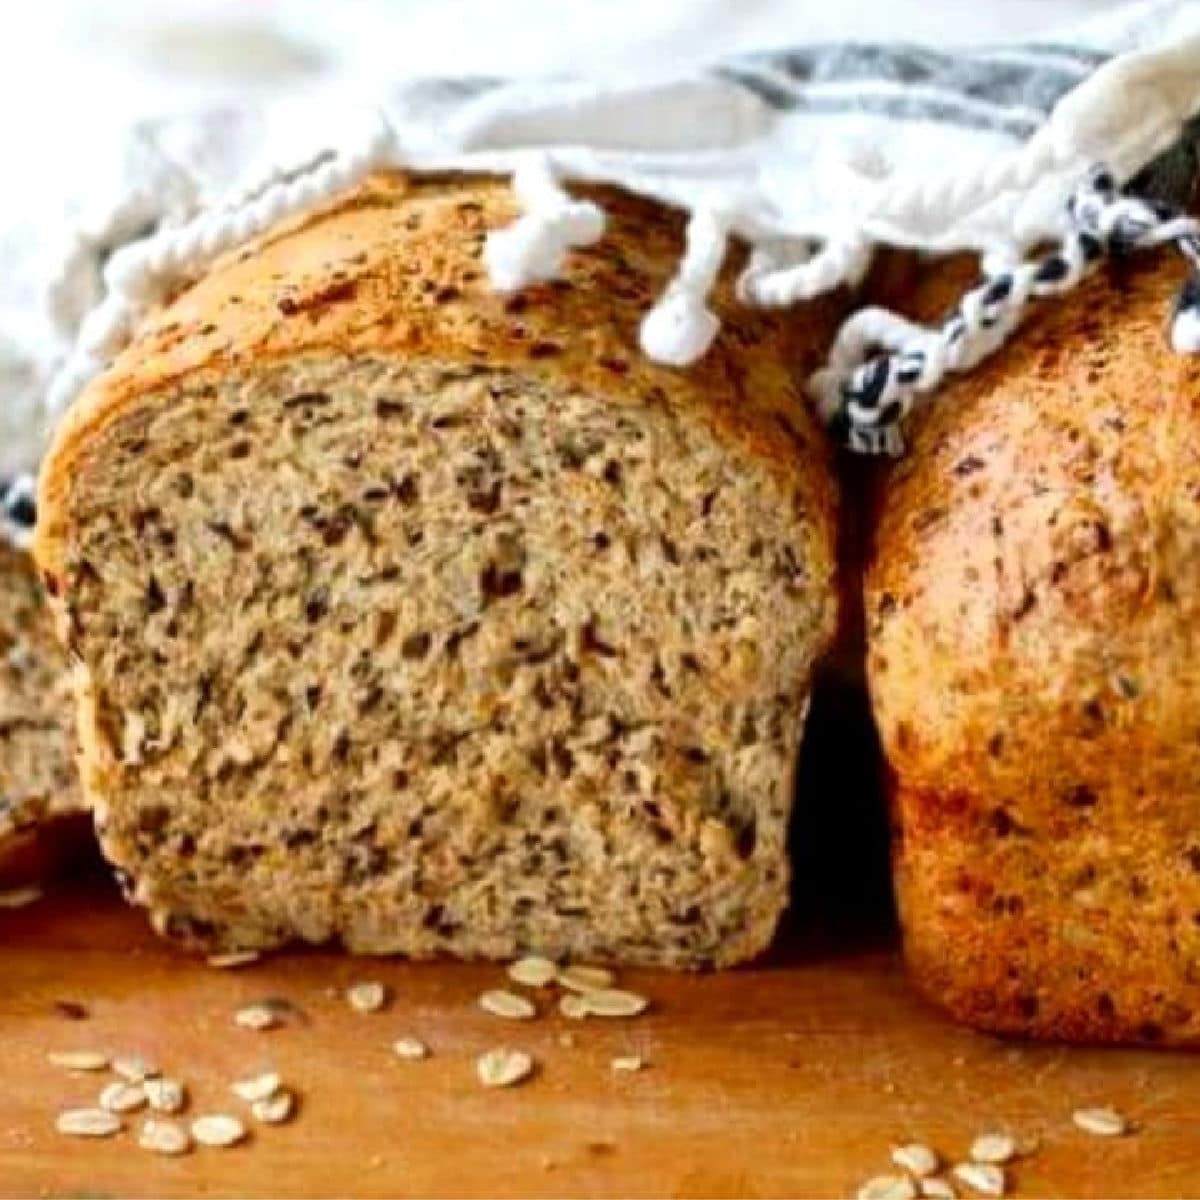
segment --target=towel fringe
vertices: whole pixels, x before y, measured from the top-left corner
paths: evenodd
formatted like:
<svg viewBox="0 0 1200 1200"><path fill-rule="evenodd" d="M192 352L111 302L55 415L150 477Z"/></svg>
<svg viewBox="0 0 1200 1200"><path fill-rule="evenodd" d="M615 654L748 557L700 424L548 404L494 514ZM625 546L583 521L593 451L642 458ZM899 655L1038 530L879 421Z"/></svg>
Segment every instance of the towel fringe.
<svg viewBox="0 0 1200 1200"><path fill-rule="evenodd" d="M399 149L393 130L381 112L375 112L368 128L341 150L314 158L306 168L286 172L274 166L261 179L239 190L226 204L200 214L176 228L166 228L114 251L102 270L105 297L82 321L73 351L53 377L44 400L52 415L61 412L129 339L139 319L174 290L198 277L220 254L263 233L279 221L317 206L360 181L373 170L396 161ZM129 219L123 209L113 216L112 223Z"/></svg>
<svg viewBox="0 0 1200 1200"><path fill-rule="evenodd" d="M1173 242L1190 263L1191 272L1175 303L1171 339L1176 351L1200 352L1200 220L1120 192L1112 173L1103 166L1094 168L1068 200L1068 233L1056 251L1038 260L1026 261L991 275L965 294L950 316L937 328L924 328L879 308L854 313L841 327L825 367L812 376L808 390L823 421L849 450L862 454L895 456L903 452L902 424L917 405L942 384L947 374L967 372L1002 346L1017 328L1031 299L1058 296L1072 289L1107 255L1120 255Z"/></svg>
<svg viewBox="0 0 1200 1200"><path fill-rule="evenodd" d="M706 353L720 328L719 319L706 303L719 275L727 250L729 232L726 218L713 210L699 207L686 224L685 249L677 272L658 301L643 319L640 330L640 344L643 351L652 361L678 367L688 367Z"/></svg>
<svg viewBox="0 0 1200 1200"><path fill-rule="evenodd" d="M862 280L876 244L942 245L926 231L950 229L1003 195L1021 197L1047 181L1075 179L1100 153L1109 157L1116 173L1101 172L1071 198L1061 249L1041 262L1021 262L1022 249L1045 230L1046 213L1017 212L986 248L983 283L964 297L953 317L938 330L915 330L881 357L863 338L883 328L878 315L853 317L841 345L857 347L847 362L832 362L811 381L819 409L852 449L895 454L902 448L901 426L909 411L950 372L964 371L999 348L1016 327L1029 300L1066 291L1102 256L1172 240L1192 263L1193 277L1179 298L1172 323L1172 345L1184 352L1200 352L1200 232L1196 221L1118 194L1113 177L1126 179L1175 138L1200 99L1195 69L1200 39L1194 36L1172 45L1123 55L1105 64L1059 101L1045 124L1023 145L971 169L890 179L848 229L825 235L824 243L761 236L772 231L700 204L693 209L678 273L640 325L641 349L656 362L686 367L708 351L720 324L708 301L733 232L749 237L752 253L736 287L743 303L780 308ZM179 288L196 279L220 254L265 232L275 223L326 202L379 167L403 165L405 154L384 113L379 112L344 145L322 150L299 165L271 167L176 227L165 227L159 196L138 194L66 248L61 272L49 291L52 321L71 349L43 396L52 416L61 412L129 339L140 318ZM604 233L605 216L599 205L570 196L552 153L540 149L520 159L512 181L524 213L508 227L490 234L483 249L487 272L496 291L510 292L557 276L570 249L595 243ZM158 232L116 248L101 271L100 254L151 222L158 222Z"/></svg>
<svg viewBox="0 0 1200 1200"><path fill-rule="evenodd" d="M32 474L23 474L8 482L0 480L0 545L6 542L20 549L27 549L32 542L36 513L35 501L36 493L36 483Z"/></svg>
<svg viewBox="0 0 1200 1200"><path fill-rule="evenodd" d="M534 283L545 282L559 277L566 254L570 249L595 243L603 236L605 221L603 210L592 202L574 200L560 183L554 164L548 155L538 153L521 164L513 174L513 190L526 212L507 228L488 234L482 254L492 288L506 295Z"/></svg>

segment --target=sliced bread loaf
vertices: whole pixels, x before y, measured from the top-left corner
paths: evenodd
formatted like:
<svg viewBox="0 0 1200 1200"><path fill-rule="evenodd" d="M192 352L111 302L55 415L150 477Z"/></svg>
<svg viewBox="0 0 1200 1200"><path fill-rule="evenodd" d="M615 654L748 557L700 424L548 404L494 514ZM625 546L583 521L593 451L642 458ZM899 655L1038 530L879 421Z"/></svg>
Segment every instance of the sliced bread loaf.
<svg viewBox="0 0 1200 1200"><path fill-rule="evenodd" d="M682 373L652 366L636 349L638 319L677 261L682 222L651 204L605 192L611 227L603 242L573 256L566 279L507 298L489 292L479 258L485 233L514 217L505 183L385 177L230 258L153 320L68 417L42 475L37 556L78 659L85 780L105 852L165 933L208 947L268 947L294 939L339 939L356 952L504 956L526 950L691 967L742 960L767 944L787 897L786 825L811 669L835 628L834 486L829 458L797 387L822 352L836 317L834 304L784 318L742 310L722 283L723 335L701 365Z"/></svg>
<svg viewBox="0 0 1200 1200"><path fill-rule="evenodd" d="M1078 1040L1200 1044L1200 398L1200 363L1171 351L1161 319L1179 280L1178 261L1166 257L1095 275L1070 296L1040 308L1005 353L948 387L915 421L909 455L891 472L883 491L866 586L870 688L894 787L895 879L908 959L921 986L959 1018L987 1030ZM962 292L970 267L961 263L938 267L910 296L905 310L926 319L939 315Z"/></svg>
<svg viewBox="0 0 1200 1200"><path fill-rule="evenodd" d="M83 811L73 757L73 705L66 658L55 637L49 611L30 557L0 537L0 885L9 886L46 873L72 840L64 837L63 820Z"/></svg>

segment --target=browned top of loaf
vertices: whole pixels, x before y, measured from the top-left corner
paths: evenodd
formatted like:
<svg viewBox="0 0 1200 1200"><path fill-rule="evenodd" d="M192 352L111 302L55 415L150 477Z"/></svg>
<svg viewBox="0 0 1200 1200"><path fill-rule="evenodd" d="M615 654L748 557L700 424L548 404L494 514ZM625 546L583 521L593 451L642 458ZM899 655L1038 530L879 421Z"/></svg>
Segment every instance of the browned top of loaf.
<svg viewBox="0 0 1200 1200"><path fill-rule="evenodd" d="M1113 784L1113 764L1119 761L1130 806L1155 803L1147 777L1179 771L1200 771L1200 670L1200 359L1174 354L1167 339L1167 318L1182 273L1177 255L1165 254L1098 272L1067 298L1034 305L1025 327L993 360L947 387L912 424L908 456L894 468L882 493L867 588L872 681L888 755L911 787L945 795L990 787L1019 794ZM900 306L926 319L944 312L970 280L970 271L961 264L931 273Z"/></svg>
<svg viewBox="0 0 1200 1200"><path fill-rule="evenodd" d="M474 361L530 371L606 396L616 403L694 406L724 437L745 447L795 490L799 478L807 512L829 515L835 500L830 472L810 467L828 452L802 398L800 383L821 357L844 299L836 298L780 315L751 310L734 301L731 263L712 302L725 323L714 346L701 362L684 371L654 365L637 347L638 323L673 274L682 244L682 216L612 189L589 190L609 214L608 230L599 244L571 253L563 279L507 297L491 293L481 261L484 235L517 216L509 185L497 179L431 177L416 179L394 174L374 177L333 205L289 224L220 261L205 277L148 320L114 365L91 385L64 421L43 474L37 555L43 569L54 571L57 558L56 493L69 483L71 461L86 435L100 429L144 393L199 371L252 368L268 360L309 353L397 354L444 361Z"/></svg>

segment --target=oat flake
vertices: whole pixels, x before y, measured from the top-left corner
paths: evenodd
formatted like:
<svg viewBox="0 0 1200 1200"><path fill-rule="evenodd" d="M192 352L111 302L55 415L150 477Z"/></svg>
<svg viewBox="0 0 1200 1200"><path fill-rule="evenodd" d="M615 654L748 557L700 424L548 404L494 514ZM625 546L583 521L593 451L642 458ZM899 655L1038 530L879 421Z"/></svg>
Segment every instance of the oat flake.
<svg viewBox="0 0 1200 1200"><path fill-rule="evenodd" d="M371 1013L381 1010L388 1001L388 992L385 985L377 981L368 981L355 984L348 988L346 992L346 999L352 1009L360 1013Z"/></svg>
<svg viewBox="0 0 1200 1200"><path fill-rule="evenodd" d="M18 909L26 907L42 899L43 893L40 888L33 886L0 891L0 909Z"/></svg>
<svg viewBox="0 0 1200 1200"><path fill-rule="evenodd" d="M927 1177L920 1180L920 1192L923 1197L927 1197L931 1200L957 1200L957 1194L951 1184L941 1176Z"/></svg>
<svg viewBox="0 0 1200 1200"><path fill-rule="evenodd" d="M530 1055L522 1051L502 1047L486 1052L477 1059L477 1073L480 1081L486 1088L498 1088L516 1085L529 1077L533 1069L533 1061Z"/></svg>
<svg viewBox="0 0 1200 1200"><path fill-rule="evenodd" d="M934 1174L939 1168L939 1158L935 1151L922 1143L911 1143L895 1147L890 1155L895 1165L915 1176L922 1177Z"/></svg>
<svg viewBox="0 0 1200 1200"><path fill-rule="evenodd" d="M1128 1130L1128 1124L1124 1117L1111 1107L1096 1107L1076 1110L1072 1117L1074 1124L1082 1131L1096 1136L1107 1137L1123 1136Z"/></svg>
<svg viewBox="0 0 1200 1200"><path fill-rule="evenodd" d="M162 1155L175 1156L183 1154L192 1148L191 1137L185 1129L174 1122L155 1119L147 1119L139 1131L138 1144L142 1149Z"/></svg>
<svg viewBox="0 0 1200 1200"><path fill-rule="evenodd" d="M231 952L211 955L207 959L207 965L216 969L235 969L259 961L261 954L257 951L235 951Z"/></svg>
<svg viewBox="0 0 1200 1200"><path fill-rule="evenodd" d="M534 955L524 957L510 964L507 970L508 978L515 983L532 988L540 988L546 986L555 980L558 975L557 965L548 958Z"/></svg>
<svg viewBox="0 0 1200 1200"><path fill-rule="evenodd" d="M107 1056L98 1052L82 1050L76 1051L50 1052L46 1057L51 1064L73 1071L88 1072L104 1071L108 1066L110 1061Z"/></svg>
<svg viewBox="0 0 1200 1200"><path fill-rule="evenodd" d="M140 1083L149 1078L159 1076L161 1072L157 1065L139 1055L126 1055L114 1058L112 1064L113 1071L127 1081L136 1083Z"/></svg>
<svg viewBox="0 0 1200 1200"><path fill-rule="evenodd" d="M82 1108L63 1111L56 1119L56 1128L59 1133L69 1136L99 1138L112 1136L123 1128L123 1123L118 1115L99 1108Z"/></svg>
<svg viewBox="0 0 1200 1200"><path fill-rule="evenodd" d="M918 1193L914 1182L909 1176L891 1175L882 1175L870 1179L860 1187L856 1193L856 1200L915 1200Z"/></svg>
<svg viewBox="0 0 1200 1200"><path fill-rule="evenodd" d="M244 1123L236 1117L228 1114L209 1114L196 1118L191 1124L191 1133L196 1142L202 1145L212 1147L230 1147L242 1141L246 1135L246 1129Z"/></svg>
<svg viewBox="0 0 1200 1200"><path fill-rule="evenodd" d="M526 997L500 988L484 992L479 998L480 1007L493 1015L507 1019L526 1020L534 1018L537 1012L535 1005Z"/></svg>
<svg viewBox="0 0 1200 1200"><path fill-rule="evenodd" d="M559 984L572 991L583 992L611 987L615 980L613 972L603 967L572 965L559 970L556 977Z"/></svg>
<svg viewBox="0 0 1200 1200"><path fill-rule="evenodd" d="M570 1019L578 1020L586 1018L589 1014L585 996L581 994L568 993L560 996L559 1009L562 1015Z"/></svg>
<svg viewBox="0 0 1200 1200"><path fill-rule="evenodd" d="M279 1089L282 1081L277 1072L267 1072L256 1076L244 1078L234 1082L231 1086L232 1091L242 1099L250 1103L268 1098L276 1093Z"/></svg>
<svg viewBox="0 0 1200 1200"><path fill-rule="evenodd" d="M251 1113L258 1122L269 1124L279 1124L287 1121L294 1111L295 1099L292 1092L284 1089L268 1097L257 1100L251 1105Z"/></svg>
<svg viewBox="0 0 1200 1200"><path fill-rule="evenodd" d="M237 1025L243 1028L260 1031L275 1028L279 1023L278 1014L269 1006L262 1004L254 1004L238 1010L235 1014L234 1020Z"/></svg>
<svg viewBox="0 0 1200 1200"><path fill-rule="evenodd" d="M637 1072L644 1068L644 1061L640 1055L615 1056L611 1061L611 1069L615 1072Z"/></svg>
<svg viewBox="0 0 1200 1200"><path fill-rule="evenodd" d="M603 988L582 993L581 997L588 1015L613 1018L632 1017L640 1014L645 1010L649 1002L646 998L636 993L613 988Z"/></svg>
<svg viewBox="0 0 1200 1200"><path fill-rule="evenodd" d="M427 1058L429 1054L429 1050L425 1043L416 1038L406 1037L395 1040L392 1047L394 1053L399 1057L406 1060L415 1061Z"/></svg>
<svg viewBox="0 0 1200 1200"><path fill-rule="evenodd" d="M1016 1155L1016 1144L1014 1139L1007 1134L989 1133L978 1136L973 1142L969 1151L969 1158L977 1163L1006 1164Z"/></svg>
<svg viewBox="0 0 1200 1200"><path fill-rule="evenodd" d="M100 1107L109 1112L121 1114L133 1112L147 1105L147 1098L142 1084L119 1080L109 1084L101 1091L98 1101Z"/></svg>
<svg viewBox="0 0 1200 1200"><path fill-rule="evenodd" d="M953 1168L954 1177L974 1191L987 1196L1002 1197L1006 1189L1006 1178L1002 1167L994 1164L970 1162L959 1164Z"/></svg>

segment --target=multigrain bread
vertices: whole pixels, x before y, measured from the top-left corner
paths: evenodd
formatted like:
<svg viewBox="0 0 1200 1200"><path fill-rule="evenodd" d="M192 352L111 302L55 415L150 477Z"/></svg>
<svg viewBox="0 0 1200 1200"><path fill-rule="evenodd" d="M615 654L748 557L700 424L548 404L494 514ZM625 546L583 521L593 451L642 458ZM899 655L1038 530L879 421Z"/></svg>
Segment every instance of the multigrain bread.
<svg viewBox="0 0 1200 1200"><path fill-rule="evenodd" d="M870 690L893 785L895 882L909 964L924 990L958 1017L984 1029L1074 1040L1200 1044L1200 362L1172 352L1163 324L1180 277L1178 259L1167 256L1098 274L1067 298L1039 307L1003 355L946 388L914 422L909 451L881 488L866 584ZM925 320L942 314L970 279L962 263L936 268L902 307Z"/></svg>
<svg viewBox="0 0 1200 1200"><path fill-rule="evenodd" d="M682 241L678 216L613 192L597 193L611 216L605 240L572 256L565 279L507 298L489 292L479 258L485 233L515 216L504 182L385 177L229 258L153 320L66 419L41 478L37 556L79 670L83 774L104 850L161 930L194 945L248 948L338 938L354 952L507 956L526 949L684 967L735 963L767 944L787 897L786 833L793 770L813 665L835 628L835 490L829 458L798 391L834 328L836 302L784 320L737 307L726 279L715 301L726 322L712 353L686 373L652 366L636 349L638 319L672 272Z"/></svg>
<svg viewBox="0 0 1200 1200"><path fill-rule="evenodd" d="M11 886L48 873L74 843L65 826L81 813L81 799L73 758L73 705L67 661L54 634L49 611L30 557L0 536L0 886Z"/></svg>

